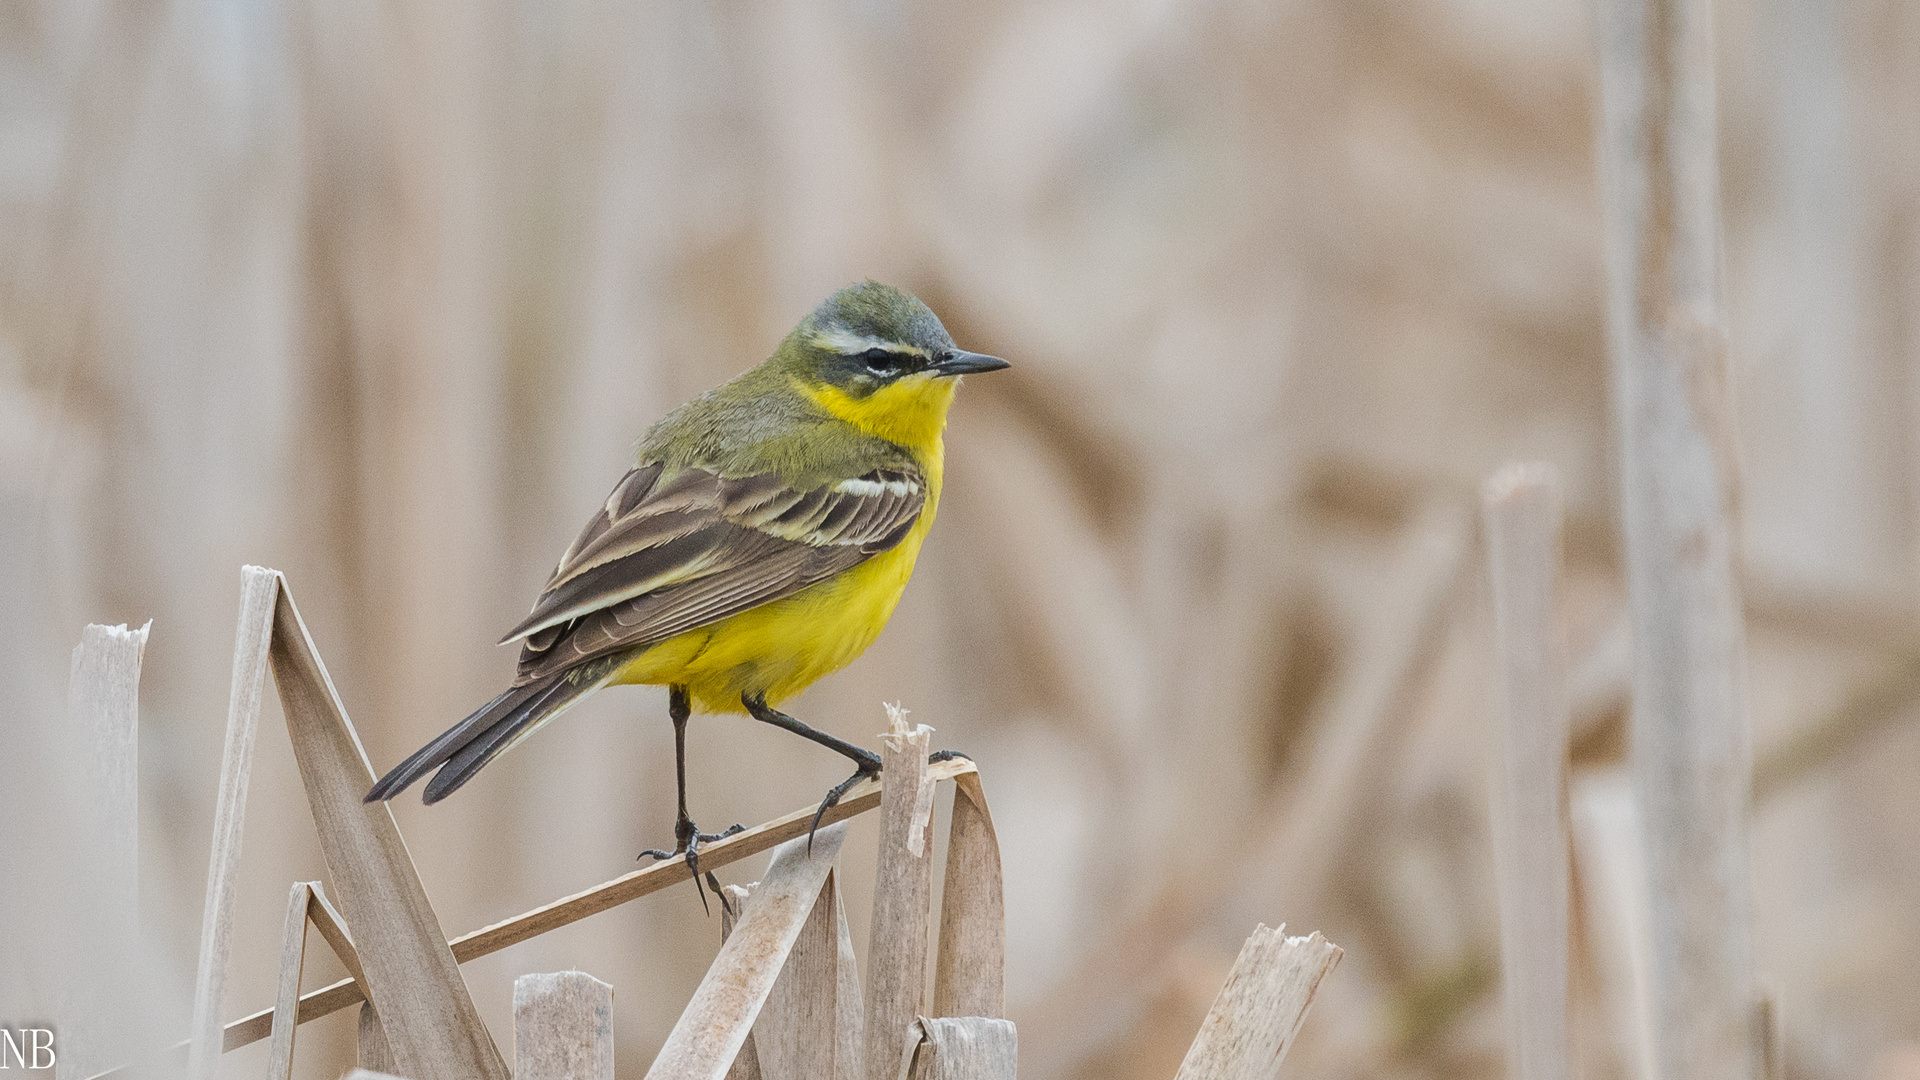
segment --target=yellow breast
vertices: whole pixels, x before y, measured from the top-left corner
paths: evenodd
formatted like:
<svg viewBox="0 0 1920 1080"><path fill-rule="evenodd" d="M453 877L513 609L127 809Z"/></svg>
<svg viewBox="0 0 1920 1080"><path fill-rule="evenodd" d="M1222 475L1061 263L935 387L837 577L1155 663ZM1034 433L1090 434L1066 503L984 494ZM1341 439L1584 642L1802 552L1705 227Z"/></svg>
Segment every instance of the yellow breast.
<svg viewBox="0 0 1920 1080"><path fill-rule="evenodd" d="M943 475L942 427L954 391L950 380L903 380L893 400L873 400L896 390L893 386L856 402L835 391L808 391L822 406L848 422L907 447L919 461L927 483L927 500L915 525L898 545L843 573L794 594L652 645L629 661L612 680L619 683L686 686L696 708L704 712L743 712L742 693L764 694L775 705L856 659L883 631L913 571L921 547L936 515Z"/></svg>

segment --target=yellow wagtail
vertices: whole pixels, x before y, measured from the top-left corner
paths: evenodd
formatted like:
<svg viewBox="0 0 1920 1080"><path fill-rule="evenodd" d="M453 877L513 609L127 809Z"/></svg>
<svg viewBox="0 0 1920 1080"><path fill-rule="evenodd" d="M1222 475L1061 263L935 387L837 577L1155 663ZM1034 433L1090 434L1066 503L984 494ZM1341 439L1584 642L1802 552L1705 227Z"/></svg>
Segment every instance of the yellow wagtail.
<svg viewBox="0 0 1920 1080"><path fill-rule="evenodd" d="M684 735L690 712L743 712L835 750L857 762L857 772L828 792L814 821L858 780L880 770L879 756L800 722L774 706L849 663L875 641L894 609L935 516L942 480L942 434L959 376L1009 367L1005 360L960 350L928 306L901 290L869 281L837 292L808 315L765 362L668 414L640 440L638 458L560 561L528 616L501 640L523 642L516 678L508 689L393 768L368 792L367 801L389 799L435 768L423 798L429 805L448 796L497 756L595 690L611 684L667 685L675 739L679 806L673 852L647 852L658 859L683 853L696 872L698 845L729 833L701 834L687 814Z"/></svg>

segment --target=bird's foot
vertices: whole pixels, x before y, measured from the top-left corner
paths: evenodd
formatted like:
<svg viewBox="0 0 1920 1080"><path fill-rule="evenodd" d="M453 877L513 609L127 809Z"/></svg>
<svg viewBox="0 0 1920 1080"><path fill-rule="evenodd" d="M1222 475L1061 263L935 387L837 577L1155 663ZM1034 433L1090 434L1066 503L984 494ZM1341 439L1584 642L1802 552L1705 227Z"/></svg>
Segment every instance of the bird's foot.
<svg viewBox="0 0 1920 1080"><path fill-rule="evenodd" d="M881 770L881 762L878 756L870 753L860 759L856 772L829 790L818 807L811 821L808 836L808 853L810 857L813 838L826 811L837 804L842 797L856 784L862 780L879 774Z"/></svg>
<svg viewBox="0 0 1920 1080"><path fill-rule="evenodd" d="M637 858L652 858L659 862L678 857L683 857L697 886L700 880L699 853L701 844L716 842L744 831L744 825L736 824L718 833L701 833L690 819L683 816L675 823L676 847L673 851L650 849L642 852ZM704 909L708 910L705 893L703 888L700 893Z"/></svg>
<svg viewBox="0 0 1920 1080"><path fill-rule="evenodd" d="M973 761L970 755L960 751L948 749L936 751L930 754L928 758L928 764L935 764L948 761L957 760Z"/></svg>

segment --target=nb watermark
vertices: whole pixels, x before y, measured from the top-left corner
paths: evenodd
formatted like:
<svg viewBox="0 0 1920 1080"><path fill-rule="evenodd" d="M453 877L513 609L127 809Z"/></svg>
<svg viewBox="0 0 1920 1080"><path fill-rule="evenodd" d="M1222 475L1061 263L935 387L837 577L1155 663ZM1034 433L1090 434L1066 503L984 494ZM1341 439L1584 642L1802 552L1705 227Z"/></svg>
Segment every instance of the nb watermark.
<svg viewBox="0 0 1920 1080"><path fill-rule="evenodd" d="M56 1062L53 1029L44 1027L9 1028L0 1026L0 1070L24 1069L29 1070L52 1069Z"/></svg>

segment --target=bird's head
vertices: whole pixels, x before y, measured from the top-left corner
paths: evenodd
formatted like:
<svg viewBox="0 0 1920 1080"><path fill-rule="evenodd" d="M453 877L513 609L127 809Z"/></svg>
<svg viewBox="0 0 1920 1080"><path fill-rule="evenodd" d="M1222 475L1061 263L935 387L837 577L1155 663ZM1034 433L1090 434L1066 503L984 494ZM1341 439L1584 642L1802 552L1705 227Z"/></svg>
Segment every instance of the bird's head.
<svg viewBox="0 0 1920 1080"><path fill-rule="evenodd" d="M938 436L958 376L1009 368L1008 361L959 349L934 313L920 299L891 286L869 281L837 291L802 320L782 346L776 359L804 392L834 415L882 437L909 444Z"/></svg>

